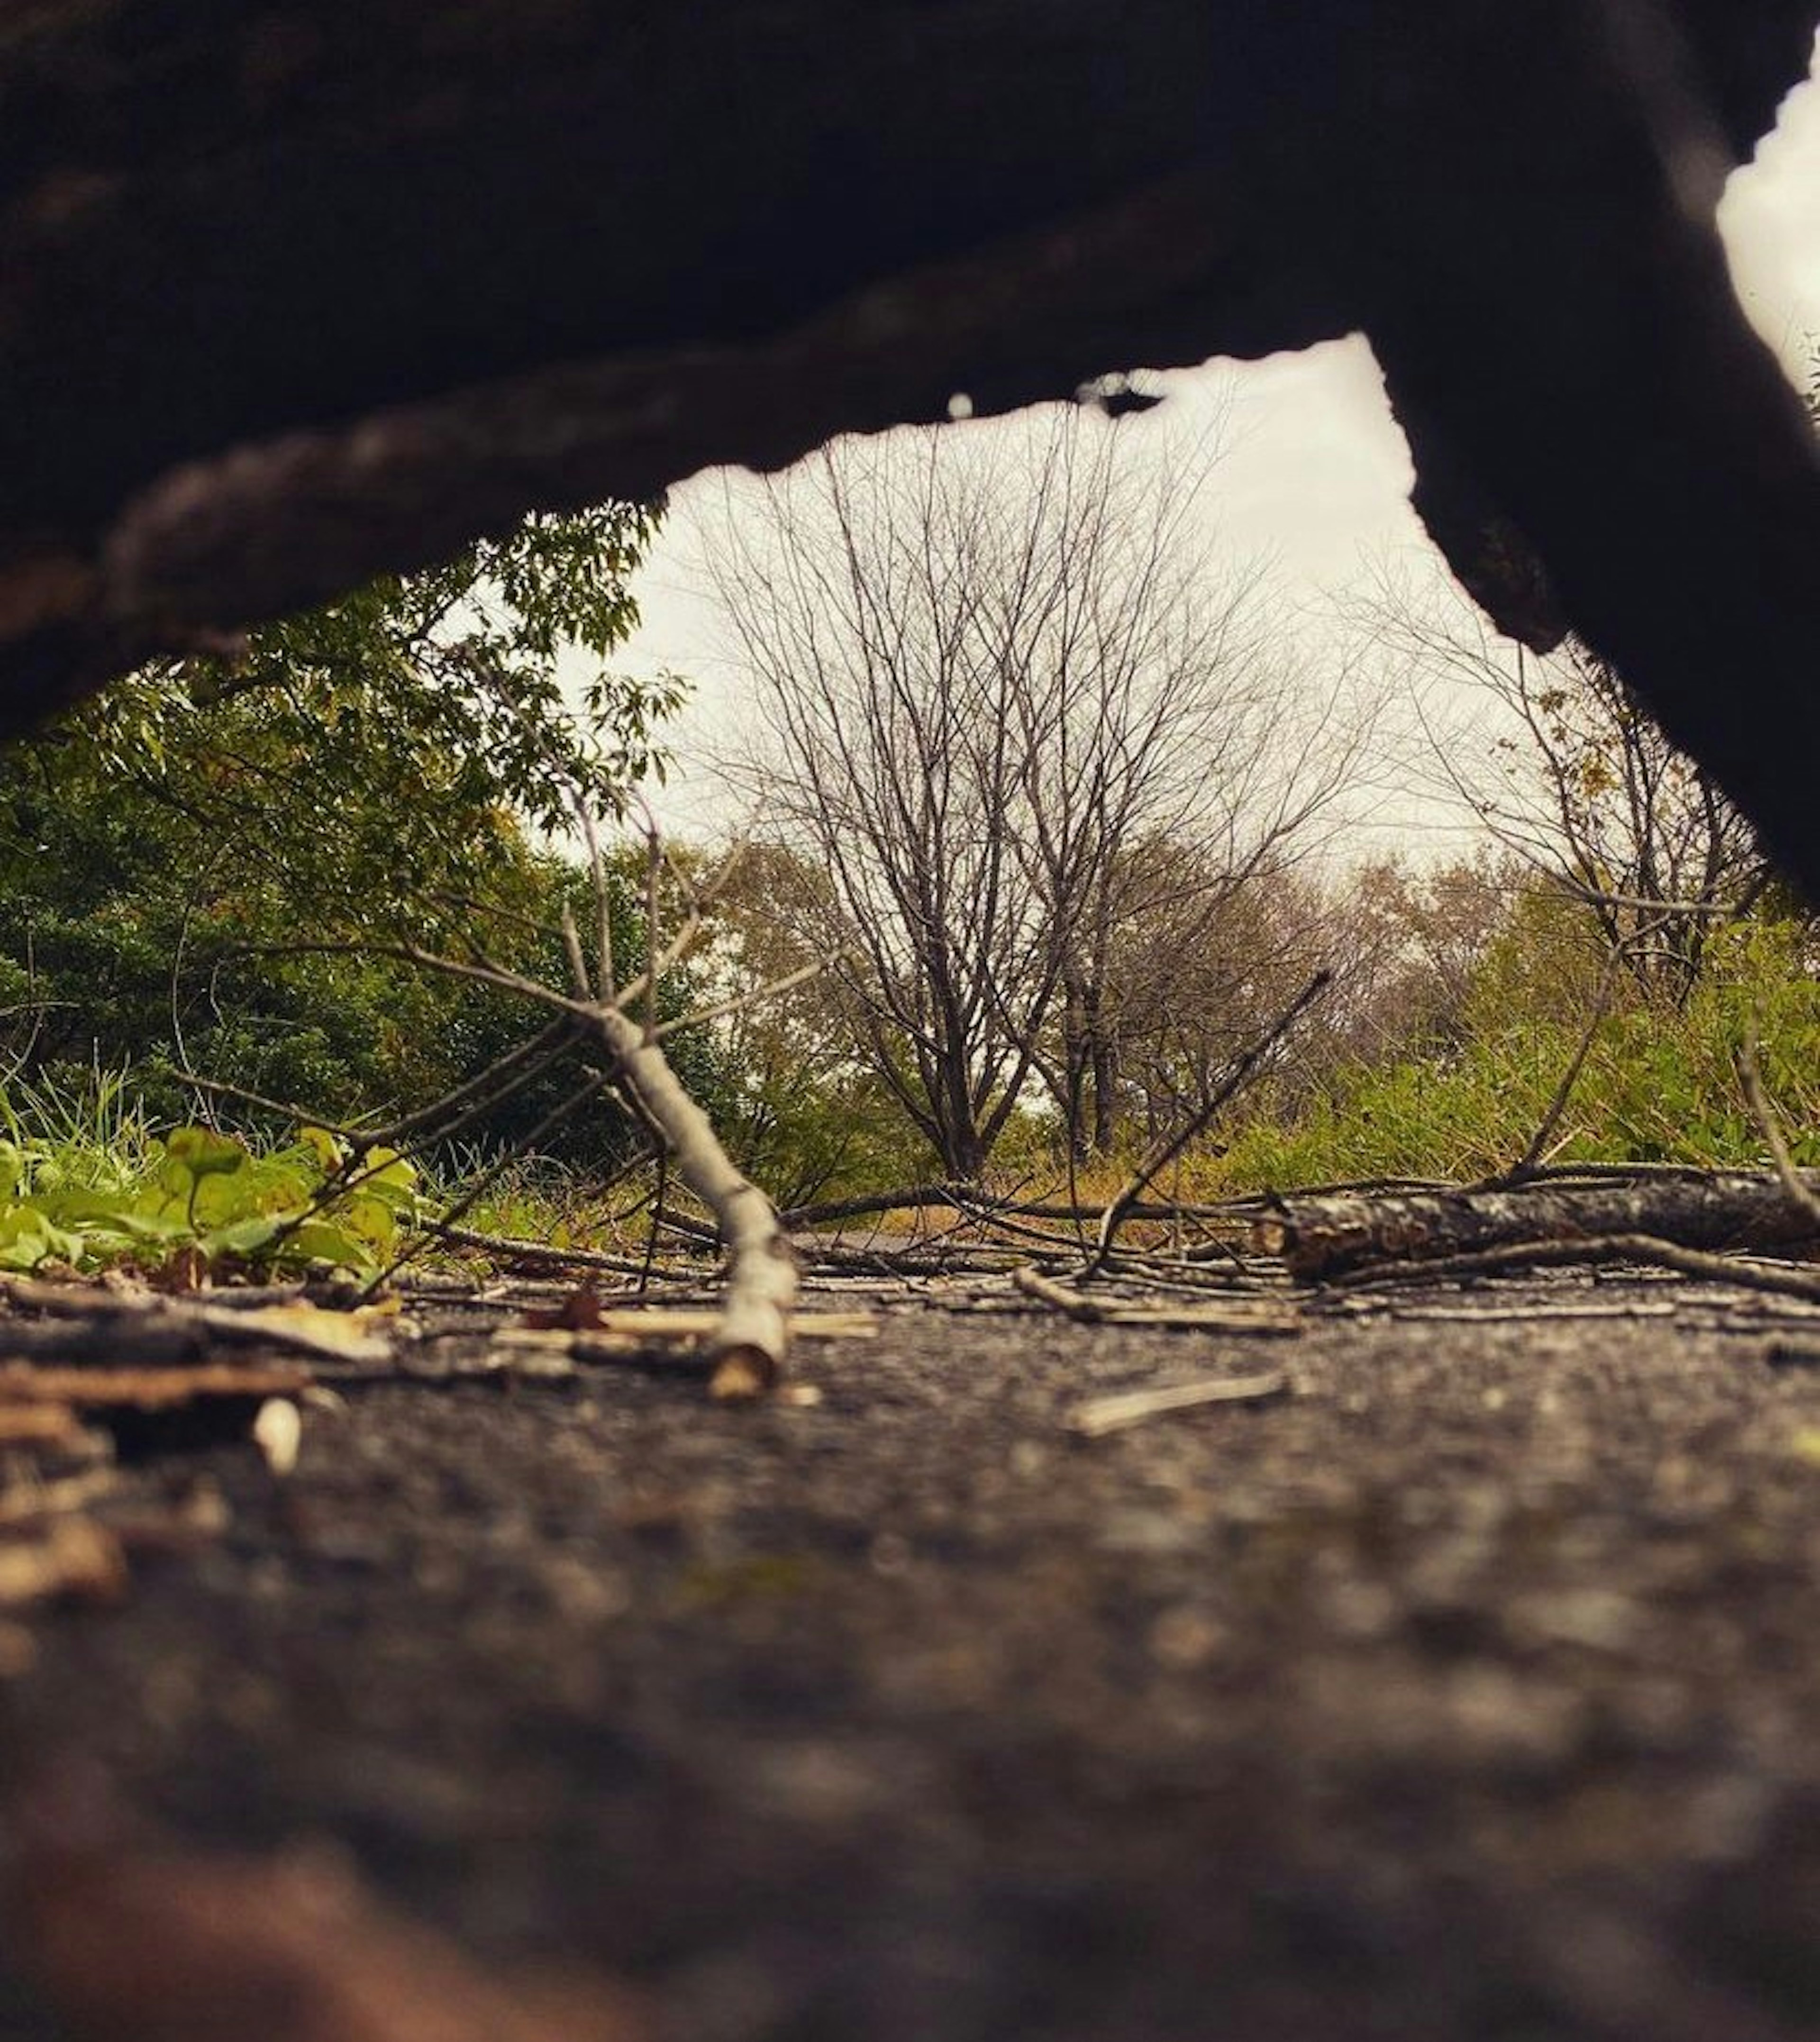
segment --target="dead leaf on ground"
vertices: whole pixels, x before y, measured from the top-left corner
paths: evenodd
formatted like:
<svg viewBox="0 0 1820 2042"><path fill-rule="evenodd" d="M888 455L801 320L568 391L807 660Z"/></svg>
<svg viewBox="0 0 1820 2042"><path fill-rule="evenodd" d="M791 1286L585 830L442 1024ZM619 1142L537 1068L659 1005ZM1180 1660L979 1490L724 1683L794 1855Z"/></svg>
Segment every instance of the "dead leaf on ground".
<svg viewBox="0 0 1820 2042"><path fill-rule="evenodd" d="M212 1271L209 1259L201 1248L193 1245L178 1249L162 1263L144 1272L143 1280L155 1291L169 1295L189 1295L211 1288Z"/></svg>
<svg viewBox="0 0 1820 2042"><path fill-rule="evenodd" d="M7 1936L54 2012L86 2042L644 2042L652 2028L628 1992L604 1980L492 1975L434 1931L394 1916L338 1853L303 1849L269 1859L143 1849L86 1833L90 1825L57 1820L54 1809L19 1855L6 1901Z"/></svg>
<svg viewBox="0 0 1820 2042"><path fill-rule="evenodd" d="M531 1307L525 1311L519 1324L527 1329L583 1331L595 1329L600 1324L603 1303L592 1280L584 1280L552 1308Z"/></svg>
<svg viewBox="0 0 1820 2042"><path fill-rule="evenodd" d="M112 1532L86 1515L55 1520L44 1535L32 1540L0 1543L0 1608L15 1608L62 1597L98 1601L113 1600L124 1592L128 1568L118 1540Z"/></svg>
<svg viewBox="0 0 1820 2042"><path fill-rule="evenodd" d="M26 1447L67 1447L81 1444L85 1432L74 1409L67 1404L47 1400L0 1405L0 1449Z"/></svg>
<svg viewBox="0 0 1820 2042"><path fill-rule="evenodd" d="M308 1369L299 1363L210 1363L178 1367L46 1367L15 1363L0 1366L0 1413L9 1404L28 1409L50 1405L101 1410L119 1409L156 1413L202 1400L218 1398L262 1399L296 1395L311 1381Z"/></svg>

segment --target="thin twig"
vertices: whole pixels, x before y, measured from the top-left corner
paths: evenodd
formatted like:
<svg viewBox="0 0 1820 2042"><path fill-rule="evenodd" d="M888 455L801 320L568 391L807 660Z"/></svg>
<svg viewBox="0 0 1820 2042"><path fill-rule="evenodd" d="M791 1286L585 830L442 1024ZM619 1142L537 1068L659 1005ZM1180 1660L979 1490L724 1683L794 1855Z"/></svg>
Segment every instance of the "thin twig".
<svg viewBox="0 0 1820 2042"><path fill-rule="evenodd" d="M1500 1186L1516 1186L1531 1177L1543 1161L1599 1032L1608 1018L1626 956L1626 946L1616 943L1611 947L1588 1018L1577 1045L1543 1115L1520 1159L1511 1169L1495 1182Z"/></svg>
<svg viewBox="0 0 1820 2042"><path fill-rule="evenodd" d="M577 1038L571 1023L560 1019L499 1057L477 1074L424 1107L388 1123L357 1125L320 1115L294 1102L281 1099L228 1081L192 1075L185 1081L198 1090L238 1100L301 1124L320 1128L347 1142L358 1153L380 1145L398 1147L432 1131L438 1140L449 1141L472 1122L484 1117L544 1074L565 1055ZM522 1070L517 1068L534 1056L537 1060ZM457 1107L462 1108L452 1119L446 1117Z"/></svg>
<svg viewBox="0 0 1820 2042"><path fill-rule="evenodd" d="M587 854L597 912L595 996L603 1003L618 997L614 952L611 925L611 889L600 846L598 828L591 806L578 797L575 806ZM587 977L584 968L581 975L584 985Z"/></svg>
<svg viewBox="0 0 1820 2042"><path fill-rule="evenodd" d="M1767 1293L1820 1302L1820 1273L1727 1257L1646 1234L1620 1234L1569 1239L1556 1238L1506 1244L1479 1251L1411 1263L1406 1260L1375 1263L1329 1277L1330 1285L1348 1291L1413 1282L1426 1286L1438 1279L1485 1275L1526 1267L1625 1261L1658 1264L1685 1275Z"/></svg>
<svg viewBox="0 0 1820 2042"><path fill-rule="evenodd" d="M1754 1027L1748 1031L1735 1057L1736 1068L1745 1100L1768 1148L1778 1177L1791 1199L1820 1230L1820 1199L1798 1170L1784 1134L1779 1118L1762 1081Z"/></svg>
<svg viewBox="0 0 1820 2042"><path fill-rule="evenodd" d="M1174 1134L1153 1149L1107 1208L1100 1224L1096 1246L1082 1274L1089 1280L1101 1272L1109 1260L1118 1228L1158 1173L1206 1127L1249 1080L1261 1061L1332 982L1332 971L1325 969L1318 972L1259 1038L1239 1054L1210 1099Z"/></svg>
<svg viewBox="0 0 1820 2042"><path fill-rule="evenodd" d="M1567 897L1589 906L1653 912L1665 921L1684 919L1731 920L1744 912L1739 903L1693 900L1673 900L1604 890L1581 883L1565 874L1553 875L1551 884Z"/></svg>
<svg viewBox="0 0 1820 2042"><path fill-rule="evenodd" d="M1205 1304L1160 1306L1086 1296L1055 1282L1028 1265L1012 1271L1012 1283L1022 1293L1083 1323L1118 1326L1137 1326L1156 1329L1212 1330L1266 1336L1294 1334L1302 1329L1300 1310L1279 1301L1248 1304L1235 1298Z"/></svg>
<svg viewBox="0 0 1820 2042"><path fill-rule="evenodd" d="M658 1038L660 984L663 962L660 939L660 910L659 892L662 862L661 839L653 823L648 824L645 884L645 945L647 963L643 1003L644 1009L644 1037L647 1044L655 1043Z"/></svg>
<svg viewBox="0 0 1820 2042"><path fill-rule="evenodd" d="M702 1110L681 1085L656 1043L644 1042L640 1028L617 1007L602 1006L594 1015L594 1028L617 1064L621 1080L663 1129L682 1181L713 1213L728 1253L728 1288L721 1329L713 1345L718 1363L713 1393L723 1398L750 1397L769 1386L781 1369L789 1343L789 1317L798 1287L795 1261L769 1199L732 1164Z"/></svg>
<svg viewBox="0 0 1820 2042"><path fill-rule="evenodd" d="M655 1262L657 1240L663 1218L665 1196L667 1187L669 1157L667 1149L661 1145L656 1150L655 1184L651 1199L652 1216L647 1234L644 1254L637 1287L641 1295L648 1289Z"/></svg>
<svg viewBox="0 0 1820 2042"><path fill-rule="evenodd" d="M438 1223L438 1227L445 1227L470 1209L514 1162L545 1135L564 1122L600 1088L598 1080L592 1076L585 1086L569 1094L469 1185ZM393 1259L363 1287L362 1298L373 1296L404 1266L431 1230L421 1227L414 1229Z"/></svg>
<svg viewBox="0 0 1820 2042"><path fill-rule="evenodd" d="M698 1027L741 1011L754 1004L779 996L824 973L829 967L826 960L818 959L749 992L739 993L708 1006L695 1008L658 1025L649 1038L663 1041L680 1031ZM635 981L632 991L637 991L643 981Z"/></svg>
<svg viewBox="0 0 1820 2042"><path fill-rule="evenodd" d="M422 1235L486 1253L503 1261L547 1265L553 1268L571 1268L637 1279L646 1266L640 1259L573 1246L564 1247L461 1227L445 1221L428 1222L419 1230Z"/></svg>
<svg viewBox="0 0 1820 2042"><path fill-rule="evenodd" d="M565 901L562 909L560 930L564 951L570 970L572 993L576 1002L591 1004L593 996L587 963L574 915Z"/></svg>

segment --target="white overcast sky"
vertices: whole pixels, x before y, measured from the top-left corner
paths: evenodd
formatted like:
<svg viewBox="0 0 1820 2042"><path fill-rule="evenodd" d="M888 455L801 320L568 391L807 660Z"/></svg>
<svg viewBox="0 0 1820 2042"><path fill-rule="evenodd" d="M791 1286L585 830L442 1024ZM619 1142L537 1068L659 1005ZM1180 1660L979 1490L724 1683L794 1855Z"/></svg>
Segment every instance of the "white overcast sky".
<svg viewBox="0 0 1820 2042"><path fill-rule="evenodd" d="M1243 553L1274 557L1285 596L1317 606L1375 563L1406 554L1414 562L1431 552L1405 502L1410 468L1367 346L1358 338L1253 363L1219 361L1167 378L1169 400L1150 419L1176 407L1231 406L1224 457L1209 499L1225 539ZM1731 182L1720 217L1739 288L1753 320L1797 376L1804 373L1811 340L1820 335L1820 83L1811 78L1786 102L1778 128ZM714 802L690 763L709 728L725 724L730 684L714 613L691 555L690 501L701 491L720 492L709 477L676 491L672 515L635 586L643 623L615 664L640 674L667 667L696 683L695 702L674 731L682 774L657 807L668 824L688 833L714 832ZM1140 417L1120 428L1141 436L1150 421Z"/></svg>

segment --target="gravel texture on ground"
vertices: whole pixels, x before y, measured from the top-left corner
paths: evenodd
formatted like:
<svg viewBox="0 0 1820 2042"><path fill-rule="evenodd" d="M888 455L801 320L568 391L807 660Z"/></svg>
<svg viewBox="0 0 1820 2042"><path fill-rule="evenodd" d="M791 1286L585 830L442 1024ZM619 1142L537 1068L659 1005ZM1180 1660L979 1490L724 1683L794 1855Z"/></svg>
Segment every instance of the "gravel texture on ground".
<svg viewBox="0 0 1820 2042"><path fill-rule="evenodd" d="M637 1985L674 2042L1348 2042L1784 2041L1820 2028L1820 1310L1707 1285L1572 1274L1322 1299L1294 1340L1080 1325L982 1282L887 1296L878 1337L804 1348L793 1379L820 1400L718 1407L687 1371L600 1367L568 1382L386 1381L308 1412L296 1470L280 1480L244 1441L157 1447L134 1473L148 1496L218 1488L226 1525L191 1550L141 1558L120 1602L37 1616L0 1682L0 1822L71 1768L104 1771L124 1807L186 1848L263 1851L307 1841L350 1854L377 1893L490 1967L556 1958ZM1066 1423L1083 1397L1280 1364L1289 1394L1170 1415L1091 1441ZM0 2001L6 2042L74 2037L25 1981L30 1952L10 1949ZM442 1351L484 1336L484 1312L435 1306Z"/></svg>

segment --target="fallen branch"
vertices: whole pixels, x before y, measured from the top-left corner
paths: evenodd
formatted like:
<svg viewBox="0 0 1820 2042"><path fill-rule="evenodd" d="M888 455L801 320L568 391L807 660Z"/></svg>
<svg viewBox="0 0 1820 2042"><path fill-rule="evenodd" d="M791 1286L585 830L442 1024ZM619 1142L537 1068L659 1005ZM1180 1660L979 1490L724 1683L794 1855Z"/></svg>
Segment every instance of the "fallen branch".
<svg viewBox="0 0 1820 2042"><path fill-rule="evenodd" d="M1774 1178L1714 1174L1696 1177L1651 1178L1604 1185L1532 1184L1520 1189L1287 1199L1254 1222L1251 1241L1258 1252L1279 1256L1298 1279L1328 1278L1368 1264L1402 1264L1478 1255L1514 1245L1558 1245L1567 1260L1600 1239L1643 1237L1692 1250L1776 1249L1812 1241L1820 1229L1803 1201Z"/></svg>
<svg viewBox="0 0 1820 2042"><path fill-rule="evenodd" d="M576 1037L590 1038L606 1051L609 1069L541 1122L531 1140L581 1107L599 1081L611 1086L650 1133L688 1188L709 1210L727 1256L725 1292L717 1327L708 1345L715 1363L712 1394L725 1399L758 1396L778 1379L786 1352L799 1277L791 1247L768 1199L734 1166L700 1107L692 1099L664 1057L656 1012L656 979L687 949L688 930L666 950L656 927L656 886L648 891L646 943L650 973L627 988L618 985L613 954L609 881L594 817L578 800L576 816L589 852L598 917L591 969L574 915L565 910L561 930L571 979L566 992L496 964L479 954L464 959L444 956L410 945L338 946L400 959L444 976L493 988L541 1007ZM476 1194L472 1187L442 1225L457 1220ZM642 993L646 1012L634 1020L629 1004Z"/></svg>
<svg viewBox="0 0 1820 2042"><path fill-rule="evenodd" d="M708 1118L676 1078L658 1042L615 1006L596 1006L590 1025L614 1057L618 1077L668 1142L680 1178L714 1214L728 1256L726 1295L710 1350L717 1362L712 1394L724 1399L758 1395L775 1382L789 1348L790 1314L799 1284L795 1259L768 1199L735 1167L716 1136Z"/></svg>

